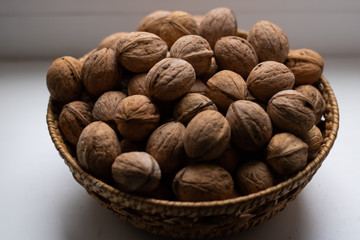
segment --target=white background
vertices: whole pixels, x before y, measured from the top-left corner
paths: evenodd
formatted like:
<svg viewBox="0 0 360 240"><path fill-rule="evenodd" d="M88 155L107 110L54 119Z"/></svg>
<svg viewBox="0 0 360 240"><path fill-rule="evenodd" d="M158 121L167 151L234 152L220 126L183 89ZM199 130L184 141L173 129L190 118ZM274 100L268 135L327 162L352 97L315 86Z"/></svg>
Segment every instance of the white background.
<svg viewBox="0 0 360 240"><path fill-rule="evenodd" d="M70 171L58 154L48 134L45 117L49 94L46 88L45 79L47 69L54 58L66 55L80 56L97 45L106 36L114 32L135 30L140 19L154 9L184 10L194 14L202 14L214 7L227 6L233 9L236 14L240 28L249 29L257 20L266 19L278 24L288 36L292 48L304 47L314 49L323 55L325 60L324 74L329 80L338 100L340 111L340 128L334 147L313 179L294 201L289 204L287 208L270 220L250 230L224 239L307 239L340 239L357 239L360 234L360 182L359 125L360 53L358 24L360 20L360 1L281 1L194 1L133 1L80 1L10 0L1 2L0 15L0 211L0 239L72 240L83 239L124 239L128 240L147 239L165 239L137 229L119 219L107 210L98 205L72 177Z"/></svg>

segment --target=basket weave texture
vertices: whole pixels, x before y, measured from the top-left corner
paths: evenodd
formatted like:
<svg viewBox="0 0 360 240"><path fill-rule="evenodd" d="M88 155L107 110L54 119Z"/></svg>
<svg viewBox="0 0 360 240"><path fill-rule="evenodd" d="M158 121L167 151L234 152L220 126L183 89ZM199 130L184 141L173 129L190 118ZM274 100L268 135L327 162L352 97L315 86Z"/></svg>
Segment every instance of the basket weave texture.
<svg viewBox="0 0 360 240"><path fill-rule="evenodd" d="M208 239L226 236L249 229L269 219L285 208L290 201L294 200L311 179L322 164L332 147L337 135L339 124L339 114L338 105L332 89L326 78L322 76L317 86L326 101L325 122L323 129L324 141L318 154L304 169L294 176L274 186L260 192L227 200L204 202L187 202L160 200L141 197L122 192L90 175L81 168L76 160L74 150L64 142L62 135L58 127L58 117L60 110L50 98L46 118L50 135L55 146L69 168L75 180L86 189L89 194L98 201L101 205L115 213L122 219L139 228L155 234L176 238L191 239Z"/></svg>

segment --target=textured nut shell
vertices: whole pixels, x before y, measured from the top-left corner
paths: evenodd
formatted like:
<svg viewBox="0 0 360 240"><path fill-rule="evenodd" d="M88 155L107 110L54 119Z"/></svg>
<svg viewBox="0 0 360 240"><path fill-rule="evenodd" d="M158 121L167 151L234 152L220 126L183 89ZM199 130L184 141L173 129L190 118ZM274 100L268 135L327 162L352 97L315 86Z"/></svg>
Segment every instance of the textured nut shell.
<svg viewBox="0 0 360 240"><path fill-rule="evenodd" d="M240 190L241 194L246 195L264 190L274 185L274 178L269 167L261 161L251 160L240 164L240 165L236 173L236 183Z"/></svg>
<svg viewBox="0 0 360 240"><path fill-rule="evenodd" d="M254 67L258 64L258 59L254 49L248 41L242 38L235 36L226 36L228 37L223 37L217 41L214 51L216 61L220 69L224 69L231 70L235 72L240 74L242 77L246 78Z"/></svg>
<svg viewBox="0 0 360 240"><path fill-rule="evenodd" d="M315 114L316 115L316 119L315 124L319 123L326 109L326 105L325 101L323 97L318 89L311 85L304 85L297 87L295 90L300 92L301 93L311 101L313 105Z"/></svg>
<svg viewBox="0 0 360 240"><path fill-rule="evenodd" d="M80 135L83 129L89 124L93 121L92 108L89 104L81 101L73 101L63 106L62 110L59 116L59 127L66 140L72 144L76 146Z"/></svg>
<svg viewBox="0 0 360 240"><path fill-rule="evenodd" d="M227 8L215 8L206 13L200 25L200 35L206 39L209 43L213 50L216 42L222 37L227 36L235 36L237 32L237 23L236 18L234 14L231 9Z"/></svg>
<svg viewBox="0 0 360 240"><path fill-rule="evenodd" d="M308 147L306 143L305 143L294 135L288 132L284 133L275 134L270 141L267 147L267 153L266 162L279 174L284 176L288 176L292 174L296 173L305 167L307 162L308 152Z"/></svg>
<svg viewBox="0 0 360 240"><path fill-rule="evenodd" d="M272 135L272 126L271 121L268 115L262 107L256 103L246 100L238 100L231 104L226 114L226 118L230 124L231 130L231 139L237 148L246 151L257 151L263 149L266 145L270 139Z"/></svg>
<svg viewBox="0 0 360 240"><path fill-rule="evenodd" d="M162 22L171 12L166 10L157 10L152 12L143 18L139 24L137 31L141 31L153 33L159 36L161 24Z"/></svg>
<svg viewBox="0 0 360 240"><path fill-rule="evenodd" d="M202 15L193 15L193 18L197 24L200 29L200 27L201 23L204 18L204 16Z"/></svg>
<svg viewBox="0 0 360 240"><path fill-rule="evenodd" d="M205 73L209 69L211 65L211 59L213 55L213 52L210 47L209 43L205 39L200 36L196 35L186 35L176 40L176 41L173 45L170 50L170 57L183 59L190 63L193 67L197 76Z"/></svg>
<svg viewBox="0 0 360 240"><path fill-rule="evenodd" d="M115 121L118 129L121 135L130 140L135 141L142 141L146 139L157 126L160 120L160 116L158 112L157 107L151 102L149 98L143 95L133 95L127 97L120 102L117 109L117 113L115 117Z"/></svg>
<svg viewBox="0 0 360 240"><path fill-rule="evenodd" d="M295 81L297 85L312 84L318 81L322 74L324 66L324 62L322 57L316 52L310 49L297 49L295 50L290 50L287 59L285 63L295 75Z"/></svg>
<svg viewBox="0 0 360 240"><path fill-rule="evenodd" d="M266 61L258 64L250 73L246 82L249 90L255 98L261 101L266 102L275 94L280 91L285 90L289 90L293 88L295 81L295 77L291 70L283 64L278 62L272 61Z"/></svg>
<svg viewBox="0 0 360 240"><path fill-rule="evenodd" d="M56 101L62 103L68 103L77 100L81 96L83 87L82 88L81 75L81 69L82 65L79 60L69 56L65 56L60 58L55 59L50 66L47 72L46 79L47 87L49 91L52 98Z"/></svg>
<svg viewBox="0 0 360 240"><path fill-rule="evenodd" d="M230 174L225 170L219 166L214 165L210 164L200 164L196 165L191 165L184 168L176 174L173 183L172 187L175 194L179 200L184 201L204 201L221 200L230 198L234 196L234 183L232 178Z"/></svg>
<svg viewBox="0 0 360 240"><path fill-rule="evenodd" d="M156 63L165 58L168 50L167 44L158 36L152 33L144 32L130 32L126 38L121 38L117 43L116 48L116 52L118 60L125 68L133 72L146 72L150 70Z"/></svg>
<svg viewBox="0 0 360 240"><path fill-rule="evenodd" d="M147 142L146 147L146 152L153 156L158 163L162 172L165 173L169 173L178 170L185 161L186 160L186 156L184 148L184 137L185 127L182 123L173 121L164 124L157 128L150 136Z"/></svg>
<svg viewBox="0 0 360 240"><path fill-rule="evenodd" d="M146 84L146 77L147 73L141 73L134 75L130 80L128 84L128 95L143 95L147 96L146 87L145 82Z"/></svg>
<svg viewBox="0 0 360 240"><path fill-rule="evenodd" d="M94 52L98 50L98 48L94 48L96 49L93 49L90 51L86 53L78 59L81 63L82 65L88 57Z"/></svg>
<svg viewBox="0 0 360 240"><path fill-rule="evenodd" d="M111 48L115 51L117 41L122 38L126 37L128 33L126 32L116 32L104 38L99 44L98 49L105 48Z"/></svg>
<svg viewBox="0 0 360 240"><path fill-rule="evenodd" d="M202 80L202 81L206 83L212 76L218 72L218 66L216 62L215 57L212 57L211 60L211 64L209 69L205 73L198 77Z"/></svg>
<svg viewBox="0 0 360 240"><path fill-rule="evenodd" d="M248 33L248 31L246 30L241 29L237 29L237 31L236 36L240 37L244 39L247 39Z"/></svg>
<svg viewBox="0 0 360 240"><path fill-rule="evenodd" d="M110 91L103 93L96 101L92 110L92 113L94 117L94 120L101 121L102 121L106 123L114 129L116 129L115 116L117 112L117 108L119 104L123 99L127 97L123 92L119 91Z"/></svg>
<svg viewBox="0 0 360 240"><path fill-rule="evenodd" d="M95 96L99 96L103 93L110 90L114 89L118 82L121 77L121 67L118 66L116 57L115 53L112 49L106 48L93 51L85 61L83 65L81 74L82 76L82 80L86 89L91 95Z"/></svg>
<svg viewBox="0 0 360 240"><path fill-rule="evenodd" d="M234 72L227 70L222 70L214 75L207 81L206 86L206 96L210 98L216 105L221 112L226 112L230 104L237 100L241 100L246 98L247 92L247 87L245 82L243 78L238 74Z"/></svg>
<svg viewBox="0 0 360 240"><path fill-rule="evenodd" d="M99 121L90 123L87 127L85 127L80 136L77 145L77 158L81 167L88 171L88 172L101 179L109 179L111 176L111 166L117 156L121 153L121 149L119 141L116 134L114 130L105 123Z"/></svg>
<svg viewBox="0 0 360 240"><path fill-rule="evenodd" d="M217 108L215 104L212 100L205 96L201 94L197 93L189 93L185 95L174 105L173 112L173 116L176 120L186 124L197 114L202 111L209 110L217 110Z"/></svg>
<svg viewBox="0 0 360 240"><path fill-rule="evenodd" d="M124 153L116 157L111 169L112 171L112 177L115 182L117 187L122 191L126 192L147 193L153 191L159 184L161 176L161 172L159 166L154 158L150 155L145 152L130 152L128 153Z"/></svg>
<svg viewBox="0 0 360 240"><path fill-rule="evenodd" d="M204 95L206 94L206 86L200 79L196 79L193 85L188 92L189 93L198 93Z"/></svg>
<svg viewBox="0 0 360 240"><path fill-rule="evenodd" d="M224 151L228 145L230 140L230 127L228 122L222 114L214 110L206 110L197 114L189 123L186 128L185 132L184 143L185 151L188 156L196 161L207 161L212 160L220 156Z"/></svg>
<svg viewBox="0 0 360 240"><path fill-rule="evenodd" d="M248 34L247 40L251 43L256 52L259 62L266 61L276 61L282 63L284 63L287 58L289 51L289 44L288 39L284 32L283 32L281 28L271 22L262 20L253 25Z"/></svg>
<svg viewBox="0 0 360 240"><path fill-rule="evenodd" d="M161 101L169 101L174 100L180 97L186 93L191 88L195 81L196 77L194 69L191 64L186 61L181 59L169 58L165 58L156 64L150 70L147 75L146 80L146 90L150 97Z"/></svg>
<svg viewBox="0 0 360 240"><path fill-rule="evenodd" d="M198 25L190 14L182 11L174 11L165 18L162 22L160 29L159 35L167 44L170 49L176 40L183 36L188 35L199 35L199 32Z"/></svg>
<svg viewBox="0 0 360 240"><path fill-rule="evenodd" d="M273 123L281 130L290 132L296 134L300 134L306 132L311 129L315 122L315 117L314 108L310 100L298 91L292 90L285 90L277 93L268 101L267 111Z"/></svg>
<svg viewBox="0 0 360 240"><path fill-rule="evenodd" d="M323 142L323 137L320 129L315 125L309 130L309 131L300 135L299 138L301 138L308 146L308 159L313 159L317 154L318 153Z"/></svg>

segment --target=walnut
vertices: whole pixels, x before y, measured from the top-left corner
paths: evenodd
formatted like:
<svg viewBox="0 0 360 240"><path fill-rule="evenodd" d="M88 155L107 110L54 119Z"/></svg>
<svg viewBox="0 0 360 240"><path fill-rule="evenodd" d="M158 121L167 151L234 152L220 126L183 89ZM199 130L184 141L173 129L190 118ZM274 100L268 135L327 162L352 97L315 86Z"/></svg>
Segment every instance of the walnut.
<svg viewBox="0 0 360 240"><path fill-rule="evenodd" d="M150 70L156 63L166 57L168 49L167 44L158 36L152 33L144 32L131 32L124 38L119 39L116 45L116 52L118 61L128 70L134 72L146 72Z"/></svg>
<svg viewBox="0 0 360 240"><path fill-rule="evenodd" d="M128 94L129 95L143 95L147 96L146 88L145 84L146 80L146 77L147 73L140 73L135 75L130 79L130 80L128 84L128 90L127 88Z"/></svg>
<svg viewBox="0 0 360 240"><path fill-rule="evenodd" d="M241 100L246 98L247 92L247 87L245 82L243 78L238 74L232 71L227 70L223 70L218 72L207 81L206 86L206 96L210 98L216 105L220 111L226 113L227 110L230 104L237 100Z"/></svg>
<svg viewBox="0 0 360 240"><path fill-rule="evenodd" d="M119 104L123 99L127 97L123 92L119 91L110 91L103 93L96 101L92 110L92 113L94 117L94 120L98 121L102 121L106 123L115 130L117 130L116 124L115 121L115 116L117 112L117 108Z"/></svg>
<svg viewBox="0 0 360 240"><path fill-rule="evenodd" d="M60 103L68 103L77 100L81 95L83 89L81 79L81 69L82 65L79 60L69 56L65 56L60 58L55 59L50 66L47 72L46 79L47 87L50 93L51 98L56 101Z"/></svg>
<svg viewBox="0 0 360 240"><path fill-rule="evenodd" d="M170 50L170 57L175 58L180 58L185 60L190 63L193 67L195 71L196 75L201 75L205 73L209 69L211 65L211 59L213 55L213 51L211 49L209 43L205 39L200 36L196 35L186 35L181 37L175 41Z"/></svg>
<svg viewBox="0 0 360 240"><path fill-rule="evenodd" d="M225 170L231 174L234 174L240 162L241 162L242 156L238 150L234 148L229 145L221 155L216 159L211 162L212 163L220 166L225 169Z"/></svg>
<svg viewBox="0 0 360 240"><path fill-rule="evenodd" d="M121 153L121 149L119 141L117 136L114 130L105 123L100 121L96 121L91 123L85 127L80 136L77 145L77 158L80 165L83 168L91 174L96 177L103 180L109 180L111 177L111 166L117 156Z"/></svg>
<svg viewBox="0 0 360 240"><path fill-rule="evenodd" d="M171 48L175 41L181 37L185 35L199 35L199 32L198 25L190 14L182 11L175 11L170 14L162 21L160 29L159 35L167 44L169 48Z"/></svg>
<svg viewBox="0 0 360 240"><path fill-rule="evenodd" d="M311 129L314 124L316 119L315 117L314 108L310 100L298 91L292 90L284 90L275 94L268 102L267 111L274 125L278 128L283 131L287 131L296 134L300 134L307 131Z"/></svg>
<svg viewBox="0 0 360 240"><path fill-rule="evenodd" d="M206 13L200 25L200 35L206 39L209 43L213 50L216 42L222 37L227 36L235 36L237 31L237 23L236 18L234 14L231 9L227 8L215 8Z"/></svg>
<svg viewBox="0 0 360 240"><path fill-rule="evenodd" d="M266 61L258 64L250 73L248 77L246 82L249 90L255 98L261 101L266 102L276 93L282 90L287 90L292 89L295 82L295 77L288 67L281 63L273 61Z"/></svg>
<svg viewBox="0 0 360 240"><path fill-rule="evenodd" d="M157 128L150 136L147 142L146 147L146 152L153 156L158 163L162 172L165 173L170 173L178 170L182 166L186 159L186 156L184 148L184 137L185 127L182 123L173 121L164 124Z"/></svg>
<svg viewBox="0 0 360 240"><path fill-rule="evenodd" d="M179 98L183 95L190 90L195 81L196 77L194 69L191 64L186 61L181 59L169 58L165 58L156 64L150 70L147 75L146 80L146 91L150 97L160 101L169 101L174 100Z"/></svg>
<svg viewBox="0 0 360 240"><path fill-rule="evenodd" d="M248 31L241 29L237 29L237 31L236 36L241 37L239 38L247 39L248 33Z"/></svg>
<svg viewBox="0 0 360 240"><path fill-rule="evenodd" d="M204 18L204 16L202 15L193 15L193 18L197 24L199 29L200 29L200 27L201 23Z"/></svg>
<svg viewBox="0 0 360 240"><path fill-rule="evenodd" d="M145 152L129 152L127 153L123 153L115 158L111 168L112 176L115 182L116 187L120 190L126 192L143 193L147 193L152 191L158 187L160 180L161 176L161 172L158 164L154 158L150 155Z"/></svg>
<svg viewBox="0 0 360 240"><path fill-rule="evenodd" d="M198 93L204 95L206 94L206 86L201 80L197 78L194 83L193 85L188 92L189 93Z"/></svg>
<svg viewBox="0 0 360 240"><path fill-rule="evenodd" d="M207 97L201 94L197 93L189 93L185 95L174 105L173 112L173 116L176 120L181 122L184 124L188 124L189 121L198 113L202 111L209 110L217 110L217 108L214 102Z"/></svg>
<svg viewBox="0 0 360 240"><path fill-rule="evenodd" d="M95 96L99 96L103 93L110 90L114 89L118 82L121 77L122 71L120 66L118 66L116 57L115 53L112 49L106 48L93 51L85 61L83 65L81 74L84 85L86 89L91 95Z"/></svg>
<svg viewBox="0 0 360 240"><path fill-rule="evenodd" d="M144 17L139 24L137 31L149 32L155 34L159 36L160 32L160 28L163 21L171 12L166 10L157 10L155 11L154 11Z"/></svg>
<svg viewBox="0 0 360 240"><path fill-rule="evenodd" d="M116 115L115 116L115 120L118 129L121 135L126 138L132 141L142 141L146 139L157 126L160 120L160 115L159 115L157 107L151 102L149 98L143 95L134 95L126 97L122 100L118 106Z"/></svg>
<svg viewBox="0 0 360 240"><path fill-rule="evenodd" d="M308 152L308 148L307 144L300 139L294 135L290 133L285 132L283 133L275 134L271 139L267 147L267 153L266 162L271 166L274 171L280 175L284 176L288 176L296 173L301 170L306 166L307 162Z"/></svg>
<svg viewBox="0 0 360 240"><path fill-rule="evenodd" d="M81 63L81 66L89 56L94 52L98 50L98 48L94 48L96 49L93 49L90 51L86 53L78 59Z"/></svg>
<svg viewBox="0 0 360 240"><path fill-rule="evenodd" d="M199 201L203 201L222 200L232 198L234 195L234 183L232 178L230 174L225 170L222 167L210 164L197 164L188 166L179 171L174 178L172 187L175 194L177 198L181 201L190 201L194 202Z"/></svg>
<svg viewBox="0 0 360 240"><path fill-rule="evenodd" d="M323 142L323 137L320 129L315 125L309 130L310 131L305 132L298 136L299 138L305 142L308 146L308 159L313 159L318 153Z"/></svg>
<svg viewBox="0 0 360 240"><path fill-rule="evenodd" d="M105 48L110 48L116 51L116 44L119 39L126 37L128 33L126 32L117 32L108 36L101 41L98 46L98 49Z"/></svg>
<svg viewBox="0 0 360 240"><path fill-rule="evenodd" d="M316 119L315 124L319 123L326 109L326 103L323 97L318 89L311 85L303 85L296 88L295 89L295 90L300 92L301 93L310 100L314 108L315 116L316 114Z"/></svg>
<svg viewBox="0 0 360 240"><path fill-rule="evenodd" d="M254 49L248 41L242 38L235 36L226 36L228 37L223 37L218 40L215 46L214 52L216 61L219 67L219 68L233 71L240 74L243 78L247 78L252 69L258 64L258 59Z"/></svg>
<svg viewBox="0 0 360 240"><path fill-rule="evenodd" d="M272 126L271 121L268 115L262 107L256 103L246 100L238 100L231 104L226 114L226 118L230 124L231 130L231 141L238 149L250 152L258 151L264 148L270 139L272 135Z"/></svg>
<svg viewBox="0 0 360 240"><path fill-rule="evenodd" d="M268 21L262 20L253 25L248 34L247 40L248 40L255 50L258 58L259 62L266 61L276 61L282 63L284 63L287 58L289 51L289 46L288 39L284 32L276 25Z"/></svg>
<svg viewBox="0 0 360 240"><path fill-rule="evenodd" d="M81 101L73 101L63 106L63 107L59 116L59 128L67 141L76 146L80 135L83 129L89 124L93 121L92 108L89 104Z"/></svg>
<svg viewBox="0 0 360 240"><path fill-rule="evenodd" d="M206 72L200 76L199 77L202 81L206 83L208 80L209 79L218 72L218 66L214 57L211 58L211 63L210 67L207 72Z"/></svg>
<svg viewBox="0 0 360 240"><path fill-rule="evenodd" d="M295 50L290 50L285 63L295 75L295 83L298 85L308 84L312 84L318 81L322 74L324 66L324 62L322 57L316 52L310 49L297 49Z"/></svg>
<svg viewBox="0 0 360 240"><path fill-rule="evenodd" d="M266 189L274 185L274 178L272 173L270 169L264 162L256 160L252 160L241 163L236 173L236 183L239 189L241 194L246 195L258 192Z"/></svg>
<svg viewBox="0 0 360 240"><path fill-rule="evenodd" d="M186 154L195 161L207 161L212 160L220 156L224 151L228 145L230 140L230 127L228 122L222 114L217 111L213 110L206 110L199 113L190 121L185 130L184 145Z"/></svg>

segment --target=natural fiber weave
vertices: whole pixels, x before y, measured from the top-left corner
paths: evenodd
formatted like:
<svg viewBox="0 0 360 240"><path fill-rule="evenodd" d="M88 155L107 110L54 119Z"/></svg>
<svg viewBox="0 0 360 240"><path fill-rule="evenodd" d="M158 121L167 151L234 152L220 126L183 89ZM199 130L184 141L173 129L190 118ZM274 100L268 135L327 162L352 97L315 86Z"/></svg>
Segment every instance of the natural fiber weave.
<svg viewBox="0 0 360 240"><path fill-rule="evenodd" d="M318 87L326 102L325 123L323 131L324 135L324 141L318 154L304 169L294 176L283 182L260 192L227 200L204 202L181 202L144 198L121 192L90 175L81 168L75 158L75 154L69 154L75 150L65 144L58 127L58 118L59 110L50 98L47 114L48 129L56 148L72 173L75 180L87 190L89 194L97 200L101 205L114 212L122 219L141 229L157 234L176 238L193 239L208 239L230 235L253 227L272 217L286 207L287 203L293 200L312 178L325 159L333 145L336 137L339 125L339 114L337 102L328 80L322 75Z"/></svg>

